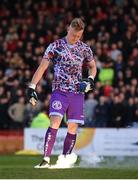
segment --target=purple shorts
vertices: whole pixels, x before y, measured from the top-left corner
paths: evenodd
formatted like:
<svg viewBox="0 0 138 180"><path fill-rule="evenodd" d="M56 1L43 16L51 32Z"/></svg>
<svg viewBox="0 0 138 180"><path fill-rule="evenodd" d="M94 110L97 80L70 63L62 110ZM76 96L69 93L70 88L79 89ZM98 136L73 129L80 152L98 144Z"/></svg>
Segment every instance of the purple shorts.
<svg viewBox="0 0 138 180"><path fill-rule="evenodd" d="M84 94L80 93L80 94L69 92L65 92L58 90L54 90L56 91L53 91L50 102L50 109L49 116L54 115L59 115L62 119L64 115L66 112L67 117L67 121L69 122L73 122L81 124L84 124L83 106L84 102Z"/></svg>

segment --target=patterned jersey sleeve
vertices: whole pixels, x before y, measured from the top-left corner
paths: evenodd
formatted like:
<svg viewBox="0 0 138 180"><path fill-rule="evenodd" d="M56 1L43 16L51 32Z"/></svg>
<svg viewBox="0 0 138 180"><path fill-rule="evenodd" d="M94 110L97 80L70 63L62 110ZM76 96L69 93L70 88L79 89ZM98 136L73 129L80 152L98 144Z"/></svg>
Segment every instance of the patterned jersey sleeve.
<svg viewBox="0 0 138 180"><path fill-rule="evenodd" d="M43 57L43 58L48 60L48 61L52 60L54 56L55 44L56 43L53 43L49 44L49 45L45 51Z"/></svg>
<svg viewBox="0 0 138 180"><path fill-rule="evenodd" d="M87 46L84 51L84 61L87 63L93 60L94 60L93 52L92 52L91 48Z"/></svg>

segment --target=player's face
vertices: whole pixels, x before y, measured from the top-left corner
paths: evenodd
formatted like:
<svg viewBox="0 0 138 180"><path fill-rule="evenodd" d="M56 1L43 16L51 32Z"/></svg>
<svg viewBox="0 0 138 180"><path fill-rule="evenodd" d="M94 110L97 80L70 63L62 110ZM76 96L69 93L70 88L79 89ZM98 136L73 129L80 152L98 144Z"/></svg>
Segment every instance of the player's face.
<svg viewBox="0 0 138 180"><path fill-rule="evenodd" d="M67 39L68 40L70 44L75 44L79 39L80 41L81 36L82 38L83 30L77 31L73 28L71 26L68 28Z"/></svg>

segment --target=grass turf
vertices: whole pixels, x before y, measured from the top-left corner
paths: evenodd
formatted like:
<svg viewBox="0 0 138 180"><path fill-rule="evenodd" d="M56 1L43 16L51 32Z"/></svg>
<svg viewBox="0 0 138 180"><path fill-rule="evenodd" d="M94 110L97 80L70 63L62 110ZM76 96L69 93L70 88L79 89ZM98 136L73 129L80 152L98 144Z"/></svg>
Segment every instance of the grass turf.
<svg viewBox="0 0 138 180"><path fill-rule="evenodd" d="M130 169L132 168L126 169L120 169L100 168L81 168L65 169L59 170L39 169L34 169L33 167L41 161L41 156L29 156L5 155L1 155L0 158L0 178L3 179L116 179L133 179L138 178L138 169ZM52 162L56 162L56 158L54 155L52 158Z"/></svg>

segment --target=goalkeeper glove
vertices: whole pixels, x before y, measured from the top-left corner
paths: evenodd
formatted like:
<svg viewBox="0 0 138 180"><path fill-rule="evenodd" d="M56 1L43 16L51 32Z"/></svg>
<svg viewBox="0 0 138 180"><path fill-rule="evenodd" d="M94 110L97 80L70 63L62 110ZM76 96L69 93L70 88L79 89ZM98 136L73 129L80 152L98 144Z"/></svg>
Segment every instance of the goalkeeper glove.
<svg viewBox="0 0 138 180"><path fill-rule="evenodd" d="M94 78L91 76L89 76L88 79L83 79L80 84L80 92L85 92L86 93L91 90L94 90L95 88L94 82Z"/></svg>
<svg viewBox="0 0 138 180"><path fill-rule="evenodd" d="M38 100L38 98L37 94L35 90L36 85L34 84L30 84L28 89L27 92L27 96L30 103L34 106L35 106Z"/></svg>

